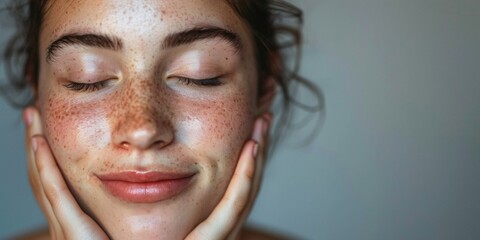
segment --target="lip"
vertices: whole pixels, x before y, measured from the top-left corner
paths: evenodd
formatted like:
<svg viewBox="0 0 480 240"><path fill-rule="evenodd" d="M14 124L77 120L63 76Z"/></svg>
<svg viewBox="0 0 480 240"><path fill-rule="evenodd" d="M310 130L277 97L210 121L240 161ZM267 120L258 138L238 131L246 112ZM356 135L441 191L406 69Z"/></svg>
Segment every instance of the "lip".
<svg viewBox="0 0 480 240"><path fill-rule="evenodd" d="M162 201L173 197L179 194L188 188L196 173L158 172L148 172L126 171L124 172L110 173L97 176L100 180L107 191L113 196L125 201L135 203L150 203Z"/></svg>

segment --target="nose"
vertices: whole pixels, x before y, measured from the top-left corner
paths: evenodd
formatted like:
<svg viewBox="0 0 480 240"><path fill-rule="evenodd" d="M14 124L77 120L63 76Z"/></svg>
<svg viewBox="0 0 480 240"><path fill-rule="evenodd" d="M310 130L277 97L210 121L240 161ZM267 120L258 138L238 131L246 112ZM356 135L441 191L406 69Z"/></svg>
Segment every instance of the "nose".
<svg viewBox="0 0 480 240"><path fill-rule="evenodd" d="M136 120L136 122L129 123L121 125L120 134L115 135L117 136L115 143L120 148L127 150L144 150L152 148L158 149L166 146L173 141L173 135L169 128L167 124L157 125L152 122L143 122Z"/></svg>
<svg viewBox="0 0 480 240"><path fill-rule="evenodd" d="M112 139L115 147L130 151L136 150L159 149L169 145L174 140L174 131L170 112L168 109L168 104L163 101L162 103L157 99L146 97L147 93L143 92L134 97L130 97L128 102L124 104L118 109L116 115L112 133Z"/></svg>

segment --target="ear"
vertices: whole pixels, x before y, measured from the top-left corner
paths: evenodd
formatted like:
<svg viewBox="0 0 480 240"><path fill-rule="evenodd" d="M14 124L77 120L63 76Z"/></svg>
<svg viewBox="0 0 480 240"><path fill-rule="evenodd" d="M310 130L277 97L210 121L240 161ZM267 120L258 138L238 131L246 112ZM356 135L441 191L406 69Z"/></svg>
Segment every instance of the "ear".
<svg viewBox="0 0 480 240"><path fill-rule="evenodd" d="M268 76L263 79L261 89L262 87L263 91L259 96L258 105L257 111L258 109L257 115L270 111L271 108L276 95L276 86L277 84L275 78L272 76Z"/></svg>
<svg viewBox="0 0 480 240"><path fill-rule="evenodd" d="M282 60L279 52L275 51L270 52L269 56L271 67L271 71L268 75L262 76L261 83L259 86L259 90L260 92L258 98L258 115L271 110L272 105L276 95L277 81L279 79L276 79L280 72L282 72Z"/></svg>

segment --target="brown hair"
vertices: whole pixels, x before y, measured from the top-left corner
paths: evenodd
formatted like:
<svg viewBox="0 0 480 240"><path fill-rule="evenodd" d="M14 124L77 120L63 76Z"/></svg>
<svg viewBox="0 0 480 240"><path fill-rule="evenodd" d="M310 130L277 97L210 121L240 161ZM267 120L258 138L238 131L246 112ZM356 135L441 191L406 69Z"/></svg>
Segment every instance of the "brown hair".
<svg viewBox="0 0 480 240"><path fill-rule="evenodd" d="M282 93L281 112L275 133L274 141L290 124L290 120L293 115L291 105L293 104L307 111L318 113L323 109L323 96L320 90L313 84L298 74L301 39L302 35L300 29L303 22L303 16L302 11L293 5L282 0L227 0L237 13L249 25L255 41L258 75L260 80L270 76L274 78ZM18 30L7 44L4 54L6 74L10 84L1 87L0 91L14 106L24 107L32 103L34 99L31 89L36 89L38 84L39 64L39 38L42 19L48 9L47 3L52 0L26 0L22 1L12 1L12 5L8 8L15 18ZM314 96L319 104L306 105L292 97L298 85L306 87ZM295 48L294 67L286 68L286 57L282 55L282 50ZM259 96L263 95L267 89L263 82L259 81ZM22 66L21 70L16 66Z"/></svg>

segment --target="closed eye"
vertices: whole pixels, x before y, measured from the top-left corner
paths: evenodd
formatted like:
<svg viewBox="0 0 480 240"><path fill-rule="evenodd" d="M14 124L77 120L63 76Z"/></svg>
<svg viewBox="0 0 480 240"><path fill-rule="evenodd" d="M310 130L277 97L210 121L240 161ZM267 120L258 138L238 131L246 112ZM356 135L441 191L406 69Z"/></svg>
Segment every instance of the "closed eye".
<svg viewBox="0 0 480 240"><path fill-rule="evenodd" d="M217 77L206 79L194 79L183 77L178 77L178 79L180 82L185 84L188 85L195 84L193 85L208 87L219 86L223 84L221 80Z"/></svg>
<svg viewBox="0 0 480 240"><path fill-rule="evenodd" d="M107 84L108 79L103 81L101 81L93 83L86 83L70 82L66 84L64 84L64 87L70 90L80 92L90 92L97 91L104 88Z"/></svg>

